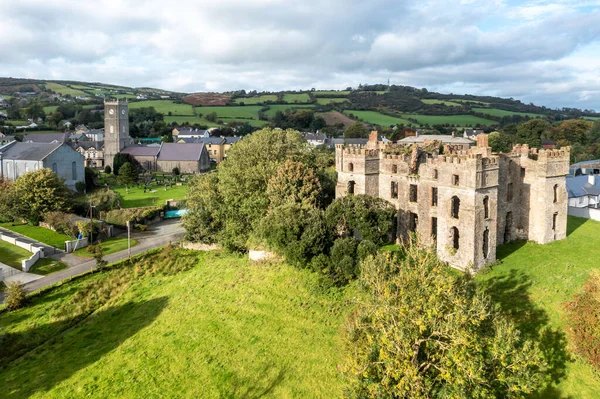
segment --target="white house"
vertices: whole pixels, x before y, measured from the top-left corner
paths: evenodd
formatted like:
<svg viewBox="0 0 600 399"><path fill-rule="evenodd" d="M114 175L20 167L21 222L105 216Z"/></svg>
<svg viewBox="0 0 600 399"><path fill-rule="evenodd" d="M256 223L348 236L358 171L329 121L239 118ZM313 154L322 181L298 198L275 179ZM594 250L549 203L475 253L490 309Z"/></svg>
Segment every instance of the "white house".
<svg viewBox="0 0 600 399"><path fill-rule="evenodd" d="M589 175L569 176L566 180L569 201L568 212L570 215L592 219L600 221L600 175Z"/></svg>

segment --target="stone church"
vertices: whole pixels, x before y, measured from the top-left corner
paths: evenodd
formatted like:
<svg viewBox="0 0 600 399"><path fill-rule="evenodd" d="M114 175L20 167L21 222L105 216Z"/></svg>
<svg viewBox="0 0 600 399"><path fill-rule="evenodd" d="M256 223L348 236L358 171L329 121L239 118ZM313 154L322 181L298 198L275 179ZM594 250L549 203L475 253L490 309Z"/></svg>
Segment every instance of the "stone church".
<svg viewBox="0 0 600 399"><path fill-rule="evenodd" d="M210 158L206 146L202 143L186 144L162 143L155 147L136 145L129 134L128 101L105 101L104 160L104 164L113 167L114 157L117 153L126 153L130 155L144 168L151 171L172 172L173 168L178 168L181 173L200 173L210 170Z"/></svg>
<svg viewBox="0 0 600 399"><path fill-rule="evenodd" d="M566 238L568 202L565 177L569 171L570 147L557 150L530 149L527 145L516 145L509 154L493 154L484 134L479 136L477 146L466 150L460 150L436 141L426 141L421 145L383 144L378 141L377 132L372 132L368 143L363 146L336 145L336 168L338 175L336 197L357 194L364 194L385 199L394 205L398 211L397 222L397 240L401 240L414 231L422 244L434 247L439 257L456 268L478 270L483 266L496 260L496 246L516 240L530 240L542 244Z"/></svg>

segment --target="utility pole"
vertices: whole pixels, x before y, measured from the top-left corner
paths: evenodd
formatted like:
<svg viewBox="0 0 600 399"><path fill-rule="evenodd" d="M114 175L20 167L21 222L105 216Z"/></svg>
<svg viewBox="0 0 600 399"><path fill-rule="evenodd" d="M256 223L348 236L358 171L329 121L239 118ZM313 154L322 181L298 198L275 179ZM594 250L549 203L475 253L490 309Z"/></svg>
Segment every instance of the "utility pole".
<svg viewBox="0 0 600 399"><path fill-rule="evenodd" d="M92 245L93 243L93 216L92 209L93 211L92 202L90 199L90 211L89 209L90 215L90 240L89 245Z"/></svg>
<svg viewBox="0 0 600 399"><path fill-rule="evenodd" d="M131 260L131 253L130 236L130 221L127 221L127 225L128 241L128 255L130 262Z"/></svg>

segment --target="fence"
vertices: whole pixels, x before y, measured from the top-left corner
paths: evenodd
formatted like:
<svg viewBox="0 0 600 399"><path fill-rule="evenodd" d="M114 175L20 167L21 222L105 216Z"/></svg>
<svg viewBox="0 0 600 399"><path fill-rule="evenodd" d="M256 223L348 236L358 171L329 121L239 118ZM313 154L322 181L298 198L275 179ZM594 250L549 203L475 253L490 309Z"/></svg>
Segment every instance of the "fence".
<svg viewBox="0 0 600 399"><path fill-rule="evenodd" d="M25 242L13 237L0 233L0 239L10 243L26 250L34 254L28 259L22 261L22 270L26 272L32 267L38 259L43 258L47 255L49 255L44 253L44 248L37 245Z"/></svg>
<svg viewBox="0 0 600 399"><path fill-rule="evenodd" d="M591 219L598 221L600 221L600 209L587 207L580 208L569 206L568 210L568 214L574 216Z"/></svg>
<svg viewBox="0 0 600 399"><path fill-rule="evenodd" d="M84 238L80 239L71 241L65 241L65 249L67 253L69 253L73 252L78 249L86 247L89 245L88 240L88 238Z"/></svg>

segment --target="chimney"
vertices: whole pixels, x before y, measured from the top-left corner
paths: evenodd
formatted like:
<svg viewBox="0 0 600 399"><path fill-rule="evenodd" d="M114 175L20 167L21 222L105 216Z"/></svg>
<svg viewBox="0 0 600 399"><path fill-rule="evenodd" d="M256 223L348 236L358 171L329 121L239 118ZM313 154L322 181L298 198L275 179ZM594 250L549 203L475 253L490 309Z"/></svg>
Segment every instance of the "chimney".
<svg viewBox="0 0 600 399"><path fill-rule="evenodd" d="M454 138L456 135L455 131L452 132L452 137Z"/></svg>
<svg viewBox="0 0 600 399"><path fill-rule="evenodd" d="M369 136L369 142L375 142L375 143L379 141L379 134L376 130L372 130Z"/></svg>
<svg viewBox="0 0 600 399"><path fill-rule="evenodd" d="M588 183L593 186L596 184L596 176L594 174L590 174L589 176L588 174Z"/></svg>
<svg viewBox="0 0 600 399"><path fill-rule="evenodd" d="M488 143L488 135L486 134L478 134L476 137L477 143L477 147L482 147L486 148L489 146Z"/></svg>

